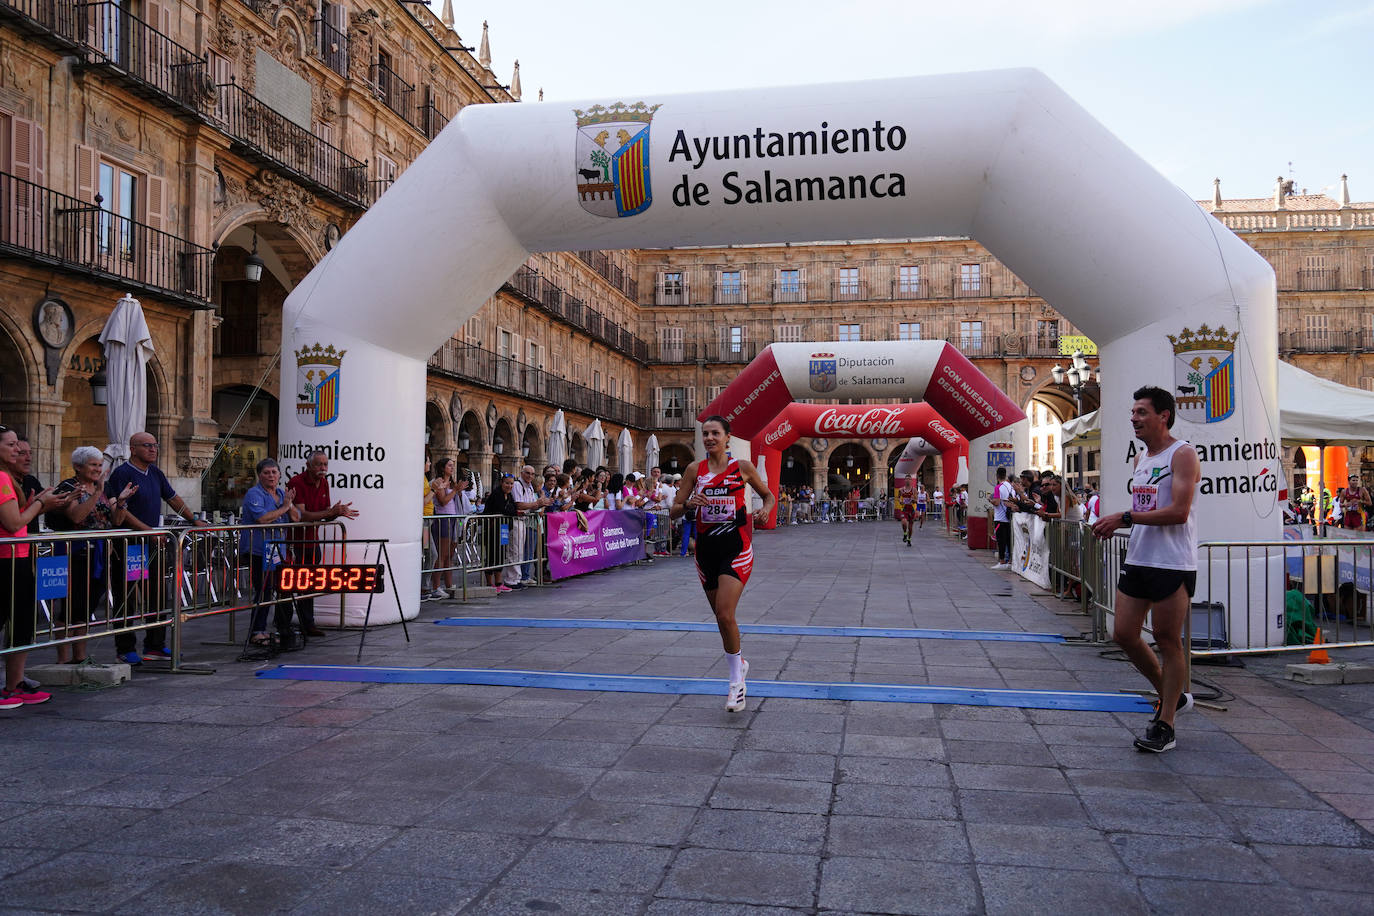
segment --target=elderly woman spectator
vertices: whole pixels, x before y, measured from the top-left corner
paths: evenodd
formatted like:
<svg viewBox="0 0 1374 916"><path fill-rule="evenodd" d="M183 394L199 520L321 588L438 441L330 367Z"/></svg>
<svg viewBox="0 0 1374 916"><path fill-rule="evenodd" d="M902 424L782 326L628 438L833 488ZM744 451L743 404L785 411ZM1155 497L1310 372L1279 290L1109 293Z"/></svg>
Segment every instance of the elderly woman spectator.
<svg viewBox="0 0 1374 916"><path fill-rule="evenodd" d="M128 515L127 501L139 488L130 481L113 501L104 494L104 456L100 450L91 446L82 446L73 451L71 457L74 476L59 483L57 490L71 492L71 499L62 509L49 512L47 518L49 527L56 531L103 531L124 526ZM105 592L111 560L106 541L85 541L71 540L57 542L58 551L66 551L69 557L68 596L65 605L66 636L84 635L91 615ZM57 656L60 663L81 663L87 660L86 641L57 645Z"/></svg>
<svg viewBox="0 0 1374 916"><path fill-rule="evenodd" d="M507 592L513 588L502 583L502 564L518 563L520 559L520 546L511 535L518 508L513 494L514 476L506 473L500 480L500 486L489 494L483 508L483 515L500 517L484 520L485 527L483 539L483 565L486 569L488 584L499 592ZM506 532L503 545L502 529Z"/></svg>
<svg viewBox="0 0 1374 916"><path fill-rule="evenodd" d="M251 626L250 642L257 646L267 646L271 643L266 629L267 607L263 602L272 598L276 592L270 580L271 571L279 564L280 530L267 529L261 532L248 531L246 544L241 543L240 552L250 554L250 574L254 592L254 608ZM280 468L275 460L266 458L256 464L257 482L243 497L240 524L265 526L282 521L298 521L301 515L294 503L294 490L280 488ZM290 643L291 608L289 604L277 604L275 616L277 631L283 646Z"/></svg>
<svg viewBox="0 0 1374 916"><path fill-rule="evenodd" d="M0 622L6 628L9 647L33 644L36 633L37 611L36 585L30 544L5 544L3 540L28 537L27 526L43 512L64 507L71 498L69 493L57 493L54 488L43 490L31 499L24 498L22 487L23 476L18 436L13 429L0 425L0 594L5 596ZM4 687L0 691L0 710L45 702L51 698L50 694L28 688L23 681L27 651L6 654Z"/></svg>

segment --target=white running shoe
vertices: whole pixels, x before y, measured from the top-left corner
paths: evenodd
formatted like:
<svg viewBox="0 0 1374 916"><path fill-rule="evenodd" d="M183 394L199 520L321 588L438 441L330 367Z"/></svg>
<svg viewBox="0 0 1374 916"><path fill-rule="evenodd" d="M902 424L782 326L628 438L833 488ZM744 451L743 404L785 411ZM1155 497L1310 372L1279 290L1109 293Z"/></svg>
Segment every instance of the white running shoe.
<svg viewBox="0 0 1374 916"><path fill-rule="evenodd" d="M995 570L1004 570L1010 568L1010 563L999 563L990 567L990 569Z"/></svg>
<svg viewBox="0 0 1374 916"><path fill-rule="evenodd" d="M725 707L728 712L735 713L743 711L746 706L746 695L747 691L745 679L748 673L749 665L748 660L742 660L741 681L729 683L727 702Z"/></svg>

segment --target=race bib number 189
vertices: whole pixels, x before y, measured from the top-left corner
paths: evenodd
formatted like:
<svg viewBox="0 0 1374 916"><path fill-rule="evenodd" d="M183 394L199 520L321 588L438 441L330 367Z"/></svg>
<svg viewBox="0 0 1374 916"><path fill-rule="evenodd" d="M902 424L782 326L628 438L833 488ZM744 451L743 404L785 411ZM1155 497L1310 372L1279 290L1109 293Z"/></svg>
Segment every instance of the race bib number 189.
<svg viewBox="0 0 1374 916"><path fill-rule="evenodd" d="M1132 511L1137 512L1155 510L1158 506L1158 485L1135 485L1132 492Z"/></svg>

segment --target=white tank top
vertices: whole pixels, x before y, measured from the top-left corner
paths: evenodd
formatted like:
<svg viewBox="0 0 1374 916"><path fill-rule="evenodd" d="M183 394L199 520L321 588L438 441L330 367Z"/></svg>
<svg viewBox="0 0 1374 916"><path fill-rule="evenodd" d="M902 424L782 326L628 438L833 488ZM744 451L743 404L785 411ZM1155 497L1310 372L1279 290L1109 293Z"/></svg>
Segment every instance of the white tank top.
<svg viewBox="0 0 1374 916"><path fill-rule="evenodd" d="M1195 570L1197 566L1197 541L1194 505L1185 523L1173 525L1135 525L1131 527L1129 544L1125 562L1132 565L1177 570ZM1132 512L1141 512L1170 506L1174 500L1171 462L1174 454L1180 447L1192 448L1181 438L1157 455L1142 454L1138 460L1131 479Z"/></svg>

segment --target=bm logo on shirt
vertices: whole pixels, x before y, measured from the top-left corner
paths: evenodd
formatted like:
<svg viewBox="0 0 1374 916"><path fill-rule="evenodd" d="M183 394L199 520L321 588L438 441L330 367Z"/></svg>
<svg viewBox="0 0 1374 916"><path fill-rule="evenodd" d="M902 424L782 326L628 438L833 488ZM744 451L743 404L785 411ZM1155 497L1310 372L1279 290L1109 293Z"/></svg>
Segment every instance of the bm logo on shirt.
<svg viewBox="0 0 1374 916"><path fill-rule="evenodd" d="M702 488L702 493L708 497L715 496L727 496L731 493L729 487L725 485L719 485L715 486L707 486Z"/></svg>

